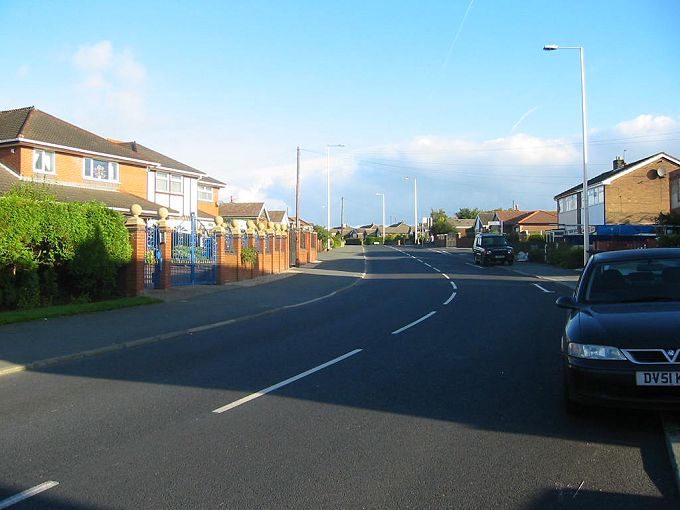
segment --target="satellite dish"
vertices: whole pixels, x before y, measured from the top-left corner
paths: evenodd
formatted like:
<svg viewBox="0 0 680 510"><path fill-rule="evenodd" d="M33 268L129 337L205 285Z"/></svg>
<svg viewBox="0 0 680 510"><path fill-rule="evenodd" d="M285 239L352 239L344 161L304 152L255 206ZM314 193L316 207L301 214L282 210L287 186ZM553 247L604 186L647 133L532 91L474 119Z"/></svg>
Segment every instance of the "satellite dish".
<svg viewBox="0 0 680 510"><path fill-rule="evenodd" d="M666 170L662 168L657 168L656 171L657 176L660 178L662 178L666 176Z"/></svg>

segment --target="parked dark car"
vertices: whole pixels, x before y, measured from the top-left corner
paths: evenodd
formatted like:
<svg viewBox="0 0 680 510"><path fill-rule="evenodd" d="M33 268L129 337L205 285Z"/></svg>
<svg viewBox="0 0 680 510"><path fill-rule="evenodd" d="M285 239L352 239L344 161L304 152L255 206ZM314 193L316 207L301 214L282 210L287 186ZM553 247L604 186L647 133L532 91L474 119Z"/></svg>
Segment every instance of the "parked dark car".
<svg viewBox="0 0 680 510"><path fill-rule="evenodd" d="M477 234L473 243L473 255L475 264L486 265L494 263L508 263L510 266L514 261L514 251L512 247L504 236L499 234Z"/></svg>
<svg viewBox="0 0 680 510"><path fill-rule="evenodd" d="M565 373L565 394L569 408L574 411L582 404L598 404L644 408L680 408L680 248L660 248L616 251L600 253L591 257L583 272L573 296L558 298L556 305L570 310L561 341Z"/></svg>

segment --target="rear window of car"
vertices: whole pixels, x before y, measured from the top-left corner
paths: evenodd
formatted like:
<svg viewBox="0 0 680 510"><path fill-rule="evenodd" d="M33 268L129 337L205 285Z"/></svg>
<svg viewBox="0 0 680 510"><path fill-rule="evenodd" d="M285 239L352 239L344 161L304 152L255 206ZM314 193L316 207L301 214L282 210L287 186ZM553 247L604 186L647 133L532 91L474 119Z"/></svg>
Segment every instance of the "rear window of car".
<svg viewBox="0 0 680 510"><path fill-rule="evenodd" d="M481 237L481 246L485 247L500 246L507 246L507 241L504 237L498 236L490 236L488 237Z"/></svg>
<svg viewBox="0 0 680 510"><path fill-rule="evenodd" d="M585 301L592 303L608 303L658 301L680 301L680 258L646 259L640 259L602 263L594 267L589 276L585 289Z"/></svg>

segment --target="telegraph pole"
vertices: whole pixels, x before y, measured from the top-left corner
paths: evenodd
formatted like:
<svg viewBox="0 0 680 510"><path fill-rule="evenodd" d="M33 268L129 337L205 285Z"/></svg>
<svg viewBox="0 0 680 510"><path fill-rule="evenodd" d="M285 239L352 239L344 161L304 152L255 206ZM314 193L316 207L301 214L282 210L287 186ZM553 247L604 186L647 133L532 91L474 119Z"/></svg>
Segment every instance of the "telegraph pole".
<svg viewBox="0 0 680 510"><path fill-rule="evenodd" d="M296 184L295 213L296 217L295 232L295 262L297 266L299 260L298 253L298 247L300 227L300 208L299 204L300 198L300 147L298 146L296 151L297 159Z"/></svg>
<svg viewBox="0 0 680 510"><path fill-rule="evenodd" d="M343 234L344 216L344 196L342 196L341 199L341 211L340 232L341 238Z"/></svg>

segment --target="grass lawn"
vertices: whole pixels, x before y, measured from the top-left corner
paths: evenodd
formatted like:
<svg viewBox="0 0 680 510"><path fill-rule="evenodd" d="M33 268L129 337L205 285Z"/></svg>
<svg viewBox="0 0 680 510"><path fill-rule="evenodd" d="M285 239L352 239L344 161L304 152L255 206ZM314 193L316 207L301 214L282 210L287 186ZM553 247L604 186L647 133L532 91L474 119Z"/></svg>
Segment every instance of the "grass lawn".
<svg viewBox="0 0 680 510"><path fill-rule="evenodd" d="M62 305L4 312L0 312L0 325L14 323L72 315L117 309L136 306L160 303L162 300L145 296L138 296L97 302Z"/></svg>

